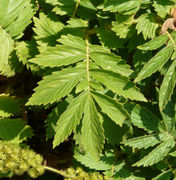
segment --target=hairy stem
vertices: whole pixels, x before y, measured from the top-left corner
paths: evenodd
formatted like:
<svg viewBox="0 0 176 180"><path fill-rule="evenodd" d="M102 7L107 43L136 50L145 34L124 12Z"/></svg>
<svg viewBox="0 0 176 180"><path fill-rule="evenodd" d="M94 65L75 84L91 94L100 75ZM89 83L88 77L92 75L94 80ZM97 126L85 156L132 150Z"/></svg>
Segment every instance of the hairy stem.
<svg viewBox="0 0 176 180"><path fill-rule="evenodd" d="M71 175L66 174L63 172L51 167L45 166L43 166L45 170L49 170L47 171L53 172L67 178L76 179L76 177Z"/></svg>

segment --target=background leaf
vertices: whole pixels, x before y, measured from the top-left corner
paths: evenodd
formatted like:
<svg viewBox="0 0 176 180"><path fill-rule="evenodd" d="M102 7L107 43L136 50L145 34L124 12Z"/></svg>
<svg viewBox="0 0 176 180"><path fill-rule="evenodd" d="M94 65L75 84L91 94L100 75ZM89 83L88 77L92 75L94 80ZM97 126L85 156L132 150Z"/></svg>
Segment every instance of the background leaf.
<svg viewBox="0 0 176 180"><path fill-rule="evenodd" d="M154 73L159 69L167 62L171 55L174 49L175 48L171 45L166 47L160 51L144 65L143 69L142 69L135 80L136 82L146 78L147 77L148 77Z"/></svg>
<svg viewBox="0 0 176 180"><path fill-rule="evenodd" d="M175 86L176 74L176 63L175 60L169 68L167 72L168 73L166 73L160 88L159 97L159 106L161 111L162 111L170 99L173 92Z"/></svg>
<svg viewBox="0 0 176 180"><path fill-rule="evenodd" d="M0 127L1 129L0 134L0 138L4 140L11 141L17 141L18 143L22 140L25 140L26 137L24 136L26 135L28 134L30 138L32 134L32 133L31 129L27 129L30 127L26 126L25 127L25 122L20 119L21 118L11 119L7 118L4 118L0 119Z"/></svg>
<svg viewBox="0 0 176 180"><path fill-rule="evenodd" d="M131 116L131 120L133 124L139 128L143 128L145 130L149 132L162 132L163 130L163 128L161 124L159 119L154 115L156 114L154 114L146 108L138 105L135 105L133 109L132 108Z"/></svg>
<svg viewBox="0 0 176 180"><path fill-rule="evenodd" d="M154 145L161 143L159 142L164 141L170 136L166 133L162 133L158 134L155 134L142 136L135 138L130 139L124 142L125 145L127 145L131 147L138 148L145 148L145 149L151 146L156 146Z"/></svg>
<svg viewBox="0 0 176 180"><path fill-rule="evenodd" d="M150 166L158 162L164 158L174 146L175 144L174 140L171 137L169 138L159 145L152 151L146 156L142 159L134 164L133 166L142 166L140 165L146 166Z"/></svg>
<svg viewBox="0 0 176 180"><path fill-rule="evenodd" d="M20 107L17 100L15 98L8 96L4 95L0 95L0 117L10 117L10 116L19 114L20 110Z"/></svg>
<svg viewBox="0 0 176 180"><path fill-rule="evenodd" d="M144 44L140 46L138 46L139 49L144 50L153 50L157 49L163 45L168 39L169 38L168 35L164 34L164 35L157 36L157 37Z"/></svg>

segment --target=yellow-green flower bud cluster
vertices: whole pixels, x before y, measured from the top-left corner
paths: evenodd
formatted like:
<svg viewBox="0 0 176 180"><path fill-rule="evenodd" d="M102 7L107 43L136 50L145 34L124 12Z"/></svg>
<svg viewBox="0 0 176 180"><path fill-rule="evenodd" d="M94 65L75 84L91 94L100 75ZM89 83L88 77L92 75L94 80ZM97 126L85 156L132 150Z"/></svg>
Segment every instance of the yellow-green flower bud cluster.
<svg viewBox="0 0 176 180"><path fill-rule="evenodd" d="M7 173L11 172L15 175L21 175L26 172L27 172L30 177L35 178L36 178L44 173L44 167L42 166L43 158L41 155L37 154L33 151L29 149L25 148L22 148L19 146L8 144L2 144L4 143L0 144L0 173L6 174Z"/></svg>
<svg viewBox="0 0 176 180"><path fill-rule="evenodd" d="M68 168L66 174L70 175L75 176L75 179L78 180L109 180L109 177L104 176L101 174L97 172L89 172L89 173L84 171L82 168L78 167L76 170L72 168ZM65 180L73 180L70 178L65 178Z"/></svg>

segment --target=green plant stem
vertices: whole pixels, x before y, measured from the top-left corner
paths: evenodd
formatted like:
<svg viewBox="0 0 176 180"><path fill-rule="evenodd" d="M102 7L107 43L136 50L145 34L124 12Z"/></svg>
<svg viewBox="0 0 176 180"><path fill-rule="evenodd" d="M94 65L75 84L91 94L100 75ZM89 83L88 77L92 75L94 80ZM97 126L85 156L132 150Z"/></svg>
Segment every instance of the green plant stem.
<svg viewBox="0 0 176 180"><path fill-rule="evenodd" d="M90 64L89 59L89 42L87 34L85 38L86 44L86 69L88 84L88 90L90 93L90 88L89 84L90 80L90 72L89 71L90 67L88 66L90 66L89 62Z"/></svg>
<svg viewBox="0 0 176 180"><path fill-rule="evenodd" d="M63 172L51 167L47 166L43 166L45 170L47 170L51 172L53 172L67 178L76 179L76 177L71 175L66 174Z"/></svg>
<svg viewBox="0 0 176 180"><path fill-rule="evenodd" d="M176 48L176 44L170 33L167 31L166 32L168 36L175 48Z"/></svg>
<svg viewBox="0 0 176 180"><path fill-rule="evenodd" d="M92 35L97 34L97 30L100 28L92 28L94 29L85 30L86 35L88 36ZM111 30L112 26L111 24L107 24L105 25L104 25L103 29L107 30Z"/></svg>
<svg viewBox="0 0 176 180"><path fill-rule="evenodd" d="M77 12L77 10L79 6L81 0L77 0L79 1L76 3L74 11L72 15L72 18L74 18Z"/></svg>
<svg viewBox="0 0 176 180"><path fill-rule="evenodd" d="M172 165L169 165L171 164L167 161L169 160L165 160L165 161L172 173L173 173L174 177L176 177L176 173L174 169L173 170Z"/></svg>

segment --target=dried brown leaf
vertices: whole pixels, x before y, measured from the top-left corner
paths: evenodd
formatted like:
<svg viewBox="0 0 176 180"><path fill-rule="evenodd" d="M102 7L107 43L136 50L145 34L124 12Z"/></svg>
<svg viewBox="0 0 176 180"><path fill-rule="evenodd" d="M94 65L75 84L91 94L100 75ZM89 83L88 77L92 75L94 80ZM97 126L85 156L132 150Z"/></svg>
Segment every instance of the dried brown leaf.
<svg viewBox="0 0 176 180"><path fill-rule="evenodd" d="M168 29L176 30L176 19L172 18L168 18L163 24L161 30L161 34L165 34Z"/></svg>

